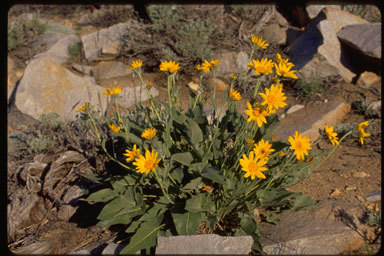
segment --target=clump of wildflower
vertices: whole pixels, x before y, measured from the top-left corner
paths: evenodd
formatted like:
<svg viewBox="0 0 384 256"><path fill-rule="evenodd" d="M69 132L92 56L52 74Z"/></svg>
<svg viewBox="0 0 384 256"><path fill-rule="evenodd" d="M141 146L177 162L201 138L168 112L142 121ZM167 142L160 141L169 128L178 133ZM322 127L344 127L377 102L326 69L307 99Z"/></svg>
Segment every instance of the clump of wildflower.
<svg viewBox="0 0 384 256"><path fill-rule="evenodd" d="M267 58L263 58L259 60L252 59L253 64L249 63L247 63L249 67L251 67L254 71L256 75L268 75L273 73L273 64L272 60L268 60Z"/></svg>
<svg viewBox="0 0 384 256"><path fill-rule="evenodd" d="M266 49L269 45L266 41L266 40L263 41L262 37L259 37L256 35L251 34L251 39L252 43L263 49Z"/></svg>
<svg viewBox="0 0 384 256"><path fill-rule="evenodd" d="M308 150L312 149L310 143L310 139L305 136L303 138L301 135L298 131L295 131L295 133L294 137L290 136L289 136L288 140L291 145L290 149L294 150L294 153L299 161L303 161L304 159L304 155L308 155Z"/></svg>
<svg viewBox="0 0 384 256"><path fill-rule="evenodd" d="M166 72L175 73L180 69L179 64L174 61L162 61L160 65L160 70Z"/></svg>
<svg viewBox="0 0 384 256"><path fill-rule="evenodd" d="M127 156L126 161L128 162L132 161L137 157L140 155L140 148L137 148L136 144L135 143L132 150L130 150L126 149L124 154L122 155Z"/></svg>
<svg viewBox="0 0 384 256"><path fill-rule="evenodd" d="M249 154L249 158L244 153L242 159L239 160L241 166L243 171L246 172L244 176L246 178L251 177L252 181L253 179L254 181L255 177L262 179L265 179L266 177L262 172L267 170L269 169L263 166L269 161L265 158L260 158L257 156L255 154L252 150Z"/></svg>
<svg viewBox="0 0 384 256"><path fill-rule="evenodd" d="M273 111L286 106L287 104L283 101L286 100L286 97L282 91L282 86L278 85L280 84L274 85L272 84L270 88L266 88L264 93L259 93L259 94L262 98L264 100L261 104L262 106L267 105L267 107L268 111L273 112Z"/></svg>
<svg viewBox="0 0 384 256"><path fill-rule="evenodd" d="M139 58L138 60L132 62L132 64L128 67L132 70L135 70L140 68L142 66L142 62Z"/></svg>
<svg viewBox="0 0 384 256"><path fill-rule="evenodd" d="M85 102L81 107L77 109L78 112L82 112L86 110L86 108L87 110L89 106L89 102Z"/></svg>
<svg viewBox="0 0 384 256"><path fill-rule="evenodd" d="M238 101L242 98L240 93L235 90L231 88L229 91L229 97L234 101Z"/></svg>
<svg viewBox="0 0 384 256"><path fill-rule="evenodd" d="M107 92L103 93L107 96L110 96L117 95L121 93L122 89L120 86L116 86L118 87L113 87L112 89L108 88L106 88Z"/></svg>
<svg viewBox="0 0 384 256"><path fill-rule="evenodd" d="M372 134L366 133L364 129L369 125L369 121L365 121L361 123L357 125L357 127L359 135L359 140L362 146L364 143L364 138L367 137L368 137Z"/></svg>
<svg viewBox="0 0 384 256"><path fill-rule="evenodd" d="M331 141L332 145L338 145L339 143L337 136L337 134L338 133L334 132L334 127L330 126L329 127L326 123L324 129L326 134L330 141Z"/></svg>
<svg viewBox="0 0 384 256"><path fill-rule="evenodd" d="M149 128L145 129L141 135L141 137L149 140L150 139L154 138L156 135L156 129L152 128Z"/></svg>
<svg viewBox="0 0 384 256"><path fill-rule="evenodd" d="M161 158L157 158L158 156L158 152L155 153L153 149L152 148L152 152L151 152L147 149L144 156L140 154L139 155L139 156L135 158L135 162L132 164L136 166L136 172L140 173L144 173L147 174L151 171L155 171L158 166L158 164L161 160Z"/></svg>
<svg viewBox="0 0 384 256"><path fill-rule="evenodd" d="M256 106L254 109L251 104L251 103L247 101L247 105L248 109L244 111L248 116L247 122L249 122L253 121L257 122L258 127L262 127L262 123L267 123L267 122L265 117L269 115L268 114L261 106Z"/></svg>
<svg viewBox="0 0 384 256"><path fill-rule="evenodd" d="M263 139L261 139L258 144L254 144L255 148L254 147L253 151L258 157L263 158L267 158L269 157L271 153L275 151L275 149L272 149L272 143L271 145L268 141L264 141Z"/></svg>

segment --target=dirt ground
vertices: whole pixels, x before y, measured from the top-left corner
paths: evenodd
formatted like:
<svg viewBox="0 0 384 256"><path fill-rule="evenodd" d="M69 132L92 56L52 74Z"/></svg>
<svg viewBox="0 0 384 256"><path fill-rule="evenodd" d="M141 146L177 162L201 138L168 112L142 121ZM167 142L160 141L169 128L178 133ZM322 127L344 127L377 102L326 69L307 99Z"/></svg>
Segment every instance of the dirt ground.
<svg viewBox="0 0 384 256"><path fill-rule="evenodd" d="M364 145L360 145L356 137L350 137L343 141L330 158L321 166L313 170L309 177L289 190L302 192L316 200L323 200L330 197L334 197L338 199L349 200L357 199L361 201L367 212L379 212L381 208L381 202L370 203L364 199L372 190L381 190L381 118L369 119L370 125L367 129L371 134ZM68 222L59 221L53 216L45 218L41 223L25 228L25 236L9 244L10 249L19 249L19 253L27 253L32 252L63 254L76 250L85 246L91 248L103 243L124 241L124 237L115 238L117 234L117 230L96 227L94 222L98 209L87 209L91 212L82 212L81 207L77 215ZM293 88L286 88L287 102L291 105L307 103L314 100L325 99L331 95L337 94L350 104L361 99L361 95L370 102L381 100L381 84L377 83L374 87L380 94L376 94L370 90L355 85L349 84L342 86L330 86L328 90L320 95L309 98L300 98ZM182 86L179 99L183 107L188 100L188 91L187 84L197 78L190 75L180 76L179 84ZM165 84L165 79L160 75L155 75L151 77L159 92L158 101L164 101L168 100ZM353 109L339 123L350 124L368 120L364 113L359 113ZM330 149L332 145L325 140L312 150ZM12 51L9 56L24 56L27 50L23 47L18 50ZM244 98L238 105L239 110L244 111L246 104ZM38 246L40 251L24 245L27 245L37 241L34 246ZM336 189L342 192L337 195L331 195ZM25 65L21 60L18 64L21 69ZM124 85L124 78L117 83ZM27 51L29 55L34 55L34 51ZM219 96L217 105L221 105ZM103 86L107 87L108 82Z"/></svg>

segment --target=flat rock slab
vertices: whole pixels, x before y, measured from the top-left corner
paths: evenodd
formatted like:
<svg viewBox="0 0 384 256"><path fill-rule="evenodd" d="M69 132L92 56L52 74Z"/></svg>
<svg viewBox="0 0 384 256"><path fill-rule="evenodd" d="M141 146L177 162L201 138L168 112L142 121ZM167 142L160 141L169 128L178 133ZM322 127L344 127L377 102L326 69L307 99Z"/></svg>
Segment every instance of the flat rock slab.
<svg viewBox="0 0 384 256"><path fill-rule="evenodd" d="M320 135L319 130L323 130L325 124L333 126L340 120L348 113L350 109L350 105L337 98L335 98L330 100L326 103L320 102L313 102L306 105L305 108L299 110L289 115L285 118L281 120L281 125L278 127L276 136L280 139L288 139L289 136L293 136L296 130L304 136L310 137L312 144Z"/></svg>
<svg viewBox="0 0 384 256"><path fill-rule="evenodd" d="M342 212L348 212L348 209L358 208L360 206L344 206L338 206L339 202L335 200L326 200L319 203L318 205L295 212L291 211L284 211L279 217L281 221L280 225L274 225L267 223L262 223L261 227L262 233L262 240L263 250L266 254L291 255L296 254L319 255L327 254L330 255L336 255L356 249L363 245L363 238L355 231L342 222L335 219Z"/></svg>
<svg viewBox="0 0 384 256"><path fill-rule="evenodd" d="M157 242L156 253L158 255L162 254L175 255L185 254L190 255L196 255L200 254L207 255L221 255L225 254L238 255L246 255L251 252L251 248L254 242L252 236L224 237L214 234L207 235L180 236L170 237L159 237Z"/></svg>

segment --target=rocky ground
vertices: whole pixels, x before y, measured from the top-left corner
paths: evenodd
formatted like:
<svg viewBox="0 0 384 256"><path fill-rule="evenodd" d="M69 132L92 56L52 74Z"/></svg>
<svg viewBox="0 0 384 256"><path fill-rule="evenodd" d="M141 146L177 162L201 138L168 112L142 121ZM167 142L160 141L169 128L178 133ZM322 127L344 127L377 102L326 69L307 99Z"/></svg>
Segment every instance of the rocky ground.
<svg viewBox="0 0 384 256"><path fill-rule="evenodd" d="M8 246L14 253L68 253L76 251L90 252L94 254L105 252L107 244L124 242L124 237L120 237L119 227L108 229L95 226L99 205L90 207L78 200L82 193L81 188L92 185L79 177L79 173L102 173L111 163L96 150L95 137L80 124L72 121L76 118L72 107L88 97L95 104L100 102L107 115L113 110L105 99L95 96L105 88L120 85L124 88L124 100L118 101L121 108L131 108L137 102L147 100L144 94L140 95L138 80L133 78L127 67L132 59L141 58L146 66L144 80L154 84L151 94L160 101L168 99L163 75L156 70L156 60L152 60L160 55L157 48L171 45L186 71L180 73L180 102L188 102L188 83L196 82L197 74L188 68L197 60L178 53L180 49L167 40L165 32L143 35L142 31L150 22L140 15L138 18L130 7L85 6L76 8L51 6L40 7L40 19L51 22L51 32L25 38L25 42L8 53ZM293 60L306 87L298 83L286 84L284 88L289 106L280 113L282 123L277 135L281 140L287 137L294 128L316 140L325 123L336 126L341 132L346 127L367 120L371 121L368 130L371 134L364 145L359 145L356 134L341 143L334 153L323 165L313 169L309 177L290 189L301 192L320 202L309 214L316 216L314 219L306 219L296 214L281 215L282 227L264 226L266 253L317 253L374 254L381 240L381 228L376 216L381 216L381 69L374 65L381 56L373 42L370 49L356 50L358 43L350 42L347 31L342 36L339 33L343 27L351 24L378 24L376 8L366 9L360 16L351 14L355 7L329 7L322 11L320 7L207 7L206 12L191 11L190 15L201 15L201 18L213 11L220 12L225 26L217 28L218 32L212 37L212 48L221 60L217 90L224 91L228 86L226 78L229 73L234 73L249 59L246 52L250 52L246 41L250 33L263 35L272 46L264 55L270 57L277 51ZM131 35L143 36L143 42L156 42L156 47L142 46L131 51L117 42L121 40L117 34L127 28ZM58 121L43 128L40 117L43 112L56 111L67 123L65 126ZM34 14L38 7L12 9L8 18L12 21L21 16L28 18L26 12ZM331 242L339 241L334 247L339 251L325 251L310 246L318 242L322 236L329 247ZM57 137L56 142L29 139L29 143L15 143L28 135ZM57 97L57 91L70 87L69 97L64 100ZM275 235L290 226L300 237L285 233L279 237ZM321 142L313 150L330 149L333 146L327 142ZM82 49L79 54L68 53L68 46L75 52L74 46L81 41ZM353 61L347 61L346 53L359 57L358 69ZM244 95L252 89L253 76L242 92ZM136 47L132 38L124 40L128 47ZM315 235L309 231L318 224L319 233ZM239 104L239 111L245 108L246 98ZM328 226L338 227L331 230L321 229ZM228 31L225 36L219 33L220 29ZM301 49L307 49L306 53L296 54ZM150 9L154 18L156 9ZM305 219L300 225L297 218ZM157 34L165 34L162 40ZM341 63L337 57L344 56ZM41 101L42 94L45 98L44 104ZM364 29L372 32L375 28ZM340 46L340 42L350 42ZM155 24L168 26L160 22Z"/></svg>

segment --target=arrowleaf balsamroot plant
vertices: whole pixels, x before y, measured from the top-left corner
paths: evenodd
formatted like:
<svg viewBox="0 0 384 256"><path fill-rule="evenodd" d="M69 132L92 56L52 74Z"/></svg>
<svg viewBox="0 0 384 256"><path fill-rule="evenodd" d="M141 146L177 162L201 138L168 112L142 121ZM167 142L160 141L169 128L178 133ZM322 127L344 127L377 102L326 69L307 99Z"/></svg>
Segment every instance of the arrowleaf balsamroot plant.
<svg viewBox="0 0 384 256"><path fill-rule="evenodd" d="M125 225L130 240L120 253L134 253L142 248L148 251L156 244L157 236L194 235L201 229L223 232L227 235L251 235L254 240L253 249L261 251L259 221L254 215L254 209L258 210L265 221L279 223L276 213L286 209L297 211L316 202L301 193L287 191L286 188L295 184L309 174L310 170L325 161L352 131L348 131L340 140L331 126L325 125L325 133L334 147L323 157L326 152L312 152L312 147L326 136L313 143L297 131L287 140L278 140L275 134L279 121L276 111L286 106L283 84L286 79L298 79L292 63L276 54L276 59L254 59L254 55L268 47L267 42L251 34L252 49L247 68L242 76L229 76L230 88L222 93L224 103L219 112L215 102L216 82L211 86L213 111L209 119L203 109L203 77L212 75L215 79L215 70L221 60L206 60L195 67L200 77L199 84L190 84L188 109L184 111L180 110L178 99L178 72L181 67L174 61L162 61L158 69L165 74L168 91L168 102L157 102L148 91L152 83L142 80L142 60L134 60L129 67L140 80L149 97L149 107L138 104L135 110L125 115L120 115L116 99L122 91L121 87L107 89L105 94L115 100L116 112L107 129L95 121L87 101L78 110L83 118L87 118L105 153L125 170L123 174L83 175L88 179L105 184L104 188L90 194L85 200L90 203L106 203L98 216L100 226L108 227L117 224ZM253 95L247 102L247 108L238 113L237 105L242 95L232 87L236 82L241 88L250 69L258 76ZM368 122L358 125L359 138L362 145L369 134L365 132ZM264 76L271 76L273 84L258 92ZM106 142L113 147L107 150Z"/></svg>

